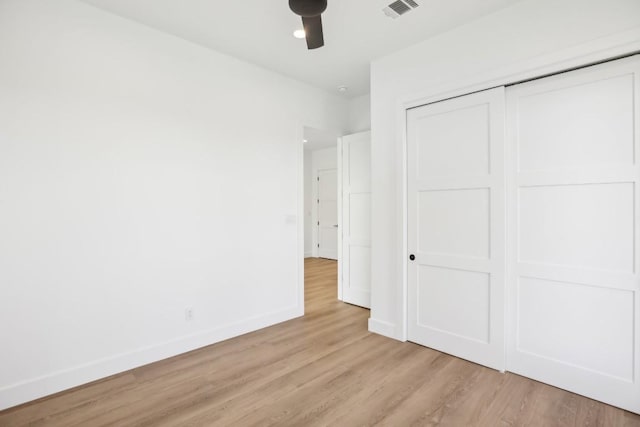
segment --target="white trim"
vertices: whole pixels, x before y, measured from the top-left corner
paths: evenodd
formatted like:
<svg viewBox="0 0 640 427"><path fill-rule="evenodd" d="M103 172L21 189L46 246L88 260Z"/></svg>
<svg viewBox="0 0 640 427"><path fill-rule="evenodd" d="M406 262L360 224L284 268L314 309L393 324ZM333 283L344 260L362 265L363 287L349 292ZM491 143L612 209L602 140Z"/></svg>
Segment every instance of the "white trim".
<svg viewBox="0 0 640 427"><path fill-rule="evenodd" d="M343 243L342 239L343 229L343 210L342 206L343 200L343 154L342 150L343 146L343 140L340 136L337 140L337 181L338 185L337 194L338 223L337 250L337 296L338 300L343 301L342 274L343 270L342 247Z"/></svg>
<svg viewBox="0 0 640 427"><path fill-rule="evenodd" d="M0 389L0 411L5 409L94 381L127 371L131 369L181 354L288 320L304 315L304 307L296 306L276 312L244 320L221 327L199 332L160 344L141 348L132 352L125 353L106 358L19 383Z"/></svg>
<svg viewBox="0 0 640 427"><path fill-rule="evenodd" d="M311 232L312 248L312 257L316 258L319 257L318 243L319 243L319 234L317 222L318 222L318 205L317 201L318 195L318 182L319 170L315 168L314 162L312 157L312 205L311 214L312 228Z"/></svg>
<svg viewBox="0 0 640 427"><path fill-rule="evenodd" d="M411 108L499 86L505 86L531 79L630 55L640 53L640 27L620 33L600 38L565 49L532 58L528 60L514 63L499 70L493 70L467 78L450 81L419 92L401 95L396 98L396 140L401 142L396 145L395 167L401 178L397 180L399 186L397 194L401 197L396 204L401 222L399 226L401 232L397 243L399 247L398 253L400 258L396 261L401 281L401 287L398 302L398 316L395 320L399 321L397 334L380 333L384 335L403 341L407 339L408 306L407 253L407 238L408 234L407 223L408 208L407 189L407 168L406 111ZM392 323L384 322L387 326L386 332L396 329ZM370 331L377 332L370 325Z"/></svg>
<svg viewBox="0 0 640 427"><path fill-rule="evenodd" d="M388 322L372 318L368 318L368 329L370 332L385 336L391 338L396 339L396 329L395 324Z"/></svg>
<svg viewBox="0 0 640 427"><path fill-rule="evenodd" d="M298 202L297 211L297 247L296 256L297 272L296 301L301 314L299 315L304 315L305 291L305 282L304 259L307 257L305 251L305 178L304 155L304 146L298 142L304 139L304 126L300 125L298 127L296 138L298 150L297 156L298 162L298 173L297 198Z"/></svg>
<svg viewBox="0 0 640 427"><path fill-rule="evenodd" d="M403 315L396 339L404 342L408 340L409 304L408 297L409 293L408 286L408 266L407 262L409 254L408 241L408 161L407 157L408 153L407 130L407 108L402 110L400 119L403 124L401 131L401 167L403 172L402 179L399 183L401 187L400 192L403 202L401 206L402 232L400 237L402 248L400 252L402 259L401 279L403 284L401 294L401 307Z"/></svg>
<svg viewBox="0 0 640 427"><path fill-rule="evenodd" d="M453 97L500 86L506 86L527 80L541 77L622 57L640 53L640 27L622 33L597 39L589 42L527 60L514 63L499 70L493 70L464 79L450 81L421 92L408 94L399 97L399 103L405 109L419 106Z"/></svg>

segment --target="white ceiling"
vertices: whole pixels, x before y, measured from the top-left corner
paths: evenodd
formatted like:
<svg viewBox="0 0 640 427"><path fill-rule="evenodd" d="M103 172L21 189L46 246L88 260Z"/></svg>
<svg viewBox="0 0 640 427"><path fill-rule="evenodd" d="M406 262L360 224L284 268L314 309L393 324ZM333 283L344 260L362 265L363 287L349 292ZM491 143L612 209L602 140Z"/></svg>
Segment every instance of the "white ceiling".
<svg viewBox="0 0 640 427"><path fill-rule="evenodd" d="M394 20L384 15L382 9L393 0L328 0L328 9L323 15L325 46L317 50L307 51L305 41L292 38L292 32L301 26L300 19L289 10L287 0L81 0L98 7L157 29L245 60L324 89L337 92L337 86L346 85L349 89L345 96L358 96L369 92L369 64L373 60L510 5L521 0L416 0L420 7Z"/></svg>

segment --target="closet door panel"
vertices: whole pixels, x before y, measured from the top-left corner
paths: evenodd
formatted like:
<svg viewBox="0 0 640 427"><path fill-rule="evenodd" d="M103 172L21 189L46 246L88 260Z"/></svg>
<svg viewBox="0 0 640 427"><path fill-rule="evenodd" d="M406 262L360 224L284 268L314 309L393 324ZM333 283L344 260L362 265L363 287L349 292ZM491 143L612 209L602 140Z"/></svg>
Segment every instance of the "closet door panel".
<svg viewBox="0 0 640 427"><path fill-rule="evenodd" d="M534 83L539 89L519 98L518 106L519 154L519 170L545 170L555 168L584 167L633 164L634 137L633 130L634 111L633 98L634 78L633 73L594 79L575 77L570 73L552 77L552 79L564 79L573 81L561 86L540 81Z"/></svg>
<svg viewBox="0 0 640 427"><path fill-rule="evenodd" d="M505 228L504 183L504 88L498 88L417 108L408 112L408 176L409 228L408 247L415 260L408 260L409 296L409 339L417 343L500 370L505 368L504 319L504 232Z"/></svg>
<svg viewBox="0 0 640 427"><path fill-rule="evenodd" d="M640 63L636 57L574 71L507 88L508 240L508 309L507 370L640 413L639 349L640 339L639 307L639 198L640 171L638 167L639 129L638 95Z"/></svg>
<svg viewBox="0 0 640 427"><path fill-rule="evenodd" d="M605 183L599 184L564 185L552 185L521 187L519 191L519 207L520 222L518 227L520 261L524 262L633 273L634 263L634 185L630 183Z"/></svg>
<svg viewBox="0 0 640 427"><path fill-rule="evenodd" d="M421 222L418 230L418 253L424 253L443 254L461 257L474 257L486 259L490 258L490 231L489 227L490 209L490 189L465 189L429 191L421 191L418 196L418 210L421 215Z"/></svg>

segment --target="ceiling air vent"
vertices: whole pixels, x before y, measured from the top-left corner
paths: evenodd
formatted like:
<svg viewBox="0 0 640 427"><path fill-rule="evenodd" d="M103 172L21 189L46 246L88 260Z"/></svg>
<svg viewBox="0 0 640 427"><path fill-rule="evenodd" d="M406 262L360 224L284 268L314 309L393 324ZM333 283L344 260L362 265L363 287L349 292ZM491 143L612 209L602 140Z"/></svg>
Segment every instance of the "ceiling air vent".
<svg viewBox="0 0 640 427"><path fill-rule="evenodd" d="M412 10L420 5L413 0L398 0L388 5L382 11L388 16L394 19Z"/></svg>

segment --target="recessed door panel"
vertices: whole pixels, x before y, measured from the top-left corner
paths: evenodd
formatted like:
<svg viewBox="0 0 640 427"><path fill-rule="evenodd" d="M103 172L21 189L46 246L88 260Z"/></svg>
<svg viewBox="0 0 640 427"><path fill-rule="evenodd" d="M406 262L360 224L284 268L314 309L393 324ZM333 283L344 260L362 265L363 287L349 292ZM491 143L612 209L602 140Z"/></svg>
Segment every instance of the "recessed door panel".
<svg viewBox="0 0 640 427"><path fill-rule="evenodd" d="M438 331L487 344L490 340L490 318L487 314L490 309L490 274L438 267L420 266L418 270L417 308L417 325L422 328L427 328Z"/></svg>
<svg viewBox="0 0 640 427"><path fill-rule="evenodd" d="M350 262L348 282L349 286L349 294L346 301L358 305L366 307L366 297L370 295L371 269L370 261L371 255L371 247L364 245L352 244L349 249L349 256Z"/></svg>
<svg viewBox="0 0 640 427"><path fill-rule="evenodd" d="M518 100L519 158L519 170L533 170L590 166L633 165L634 135L633 131L634 113L633 97L634 89L634 76L631 72L604 78L582 81L571 76L566 79L567 84L559 86L550 80L535 82L538 89L534 92L520 95Z"/></svg>
<svg viewBox="0 0 640 427"><path fill-rule="evenodd" d="M371 224L370 211L371 213L371 194L367 192L363 192L359 193L353 193L349 195L349 215L347 219L349 223L350 238L354 241L359 242L367 242L370 240Z"/></svg>
<svg viewBox="0 0 640 427"><path fill-rule="evenodd" d="M490 188L476 189L437 190L418 192L418 217L421 218L418 231L418 252L441 254L463 257L475 257L487 259L490 257Z"/></svg>
<svg viewBox="0 0 640 427"><path fill-rule="evenodd" d="M519 191L519 257L521 261L574 267L628 272L633 274L634 256L634 183L609 183L607 184L553 185L522 187Z"/></svg>
<svg viewBox="0 0 640 427"><path fill-rule="evenodd" d="M436 176L485 175L489 172L490 161L489 156L490 149L489 144L490 137L488 115L488 104L481 104L463 108L454 107L454 111L444 111L440 113L426 116L414 124L413 130L416 141L416 176L418 180ZM466 126L459 126L462 121Z"/></svg>
<svg viewBox="0 0 640 427"><path fill-rule="evenodd" d="M518 325L519 330L517 346L518 351L529 355L572 365L580 369L626 381L633 381L633 360L634 356L633 341L634 293L629 290L624 290L524 277L520 277L518 285Z"/></svg>

